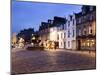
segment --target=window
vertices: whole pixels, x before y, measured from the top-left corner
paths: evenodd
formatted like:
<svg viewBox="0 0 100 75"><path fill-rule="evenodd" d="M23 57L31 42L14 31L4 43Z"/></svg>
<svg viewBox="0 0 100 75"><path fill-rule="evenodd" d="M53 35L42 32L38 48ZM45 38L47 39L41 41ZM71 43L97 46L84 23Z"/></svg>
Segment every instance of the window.
<svg viewBox="0 0 100 75"><path fill-rule="evenodd" d="M73 38L75 34L74 33L74 29L73 32Z"/></svg>
<svg viewBox="0 0 100 75"><path fill-rule="evenodd" d="M92 28L90 31L91 35L92 33Z"/></svg>
<svg viewBox="0 0 100 75"><path fill-rule="evenodd" d="M70 21L68 21L68 28L70 25Z"/></svg>
<svg viewBox="0 0 100 75"><path fill-rule="evenodd" d="M59 40L59 35L57 35L57 40Z"/></svg>
<svg viewBox="0 0 100 75"><path fill-rule="evenodd" d="M64 30L64 23L62 26L62 30Z"/></svg>
<svg viewBox="0 0 100 75"><path fill-rule="evenodd" d="M87 18L85 15L83 18L83 22L85 22Z"/></svg>
<svg viewBox="0 0 100 75"><path fill-rule="evenodd" d="M64 24L64 30L68 29L66 28L66 24Z"/></svg>
<svg viewBox="0 0 100 75"><path fill-rule="evenodd" d="M74 18L73 20L73 26L74 24Z"/></svg>
<svg viewBox="0 0 100 75"><path fill-rule="evenodd" d="M92 34L92 26L90 24L89 29L89 34Z"/></svg>
<svg viewBox="0 0 100 75"><path fill-rule="evenodd" d="M66 38L66 33L64 33L64 38Z"/></svg>
<svg viewBox="0 0 100 75"><path fill-rule="evenodd" d="M93 6L90 6L90 11L93 11Z"/></svg>
<svg viewBox="0 0 100 75"><path fill-rule="evenodd" d="M61 40L63 35L61 32Z"/></svg>
<svg viewBox="0 0 100 75"><path fill-rule="evenodd" d="M64 24L64 30L68 29L67 28L67 24Z"/></svg>
<svg viewBox="0 0 100 75"><path fill-rule="evenodd" d="M60 27L58 27L58 31L60 31Z"/></svg>
<svg viewBox="0 0 100 75"><path fill-rule="evenodd" d="M82 10L82 14L85 14L86 12L86 10L83 6Z"/></svg>
<svg viewBox="0 0 100 75"><path fill-rule="evenodd" d="M79 23L81 23L81 18L79 18Z"/></svg>
<svg viewBox="0 0 100 75"><path fill-rule="evenodd" d="M70 37L70 31L68 29L68 37Z"/></svg>
<svg viewBox="0 0 100 75"><path fill-rule="evenodd" d="M53 31L55 31L55 28L53 28Z"/></svg>
<svg viewBox="0 0 100 75"><path fill-rule="evenodd" d="M72 21L72 16L70 16L70 20Z"/></svg>
<svg viewBox="0 0 100 75"><path fill-rule="evenodd" d="M81 34L81 30L79 30L78 34L80 37Z"/></svg>
<svg viewBox="0 0 100 75"><path fill-rule="evenodd" d="M93 19L93 15L91 13L90 18L91 21Z"/></svg>
<svg viewBox="0 0 100 75"><path fill-rule="evenodd" d="M81 19L79 17L76 22L78 23L76 24L79 24Z"/></svg>
<svg viewBox="0 0 100 75"><path fill-rule="evenodd" d="M87 31L86 26L84 26L83 33L83 35L86 35Z"/></svg>
<svg viewBox="0 0 100 75"><path fill-rule="evenodd" d="M61 45L62 47L62 43L61 41Z"/></svg>
<svg viewBox="0 0 100 75"><path fill-rule="evenodd" d="M66 42L64 42L64 49L66 46Z"/></svg>
<svg viewBox="0 0 100 75"><path fill-rule="evenodd" d="M70 47L70 41L68 41L68 47Z"/></svg>
<svg viewBox="0 0 100 75"><path fill-rule="evenodd" d="M82 35L86 35L86 30L84 30L84 34Z"/></svg>
<svg viewBox="0 0 100 75"><path fill-rule="evenodd" d="M79 24L79 19L77 19L76 22L76 24Z"/></svg>

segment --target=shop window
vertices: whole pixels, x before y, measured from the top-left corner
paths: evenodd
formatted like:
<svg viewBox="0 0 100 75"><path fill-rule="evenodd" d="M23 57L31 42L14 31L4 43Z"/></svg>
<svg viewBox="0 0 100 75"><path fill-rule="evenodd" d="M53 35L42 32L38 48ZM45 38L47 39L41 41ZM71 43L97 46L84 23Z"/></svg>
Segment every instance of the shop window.
<svg viewBox="0 0 100 75"><path fill-rule="evenodd" d="M84 46L86 45L86 41L84 40L81 41L81 46L85 47Z"/></svg>
<svg viewBox="0 0 100 75"><path fill-rule="evenodd" d="M90 47L95 47L95 40L90 40Z"/></svg>
<svg viewBox="0 0 100 75"><path fill-rule="evenodd" d="M89 48L87 49L95 48L95 40L82 40L81 43L81 47L85 48L85 49Z"/></svg>

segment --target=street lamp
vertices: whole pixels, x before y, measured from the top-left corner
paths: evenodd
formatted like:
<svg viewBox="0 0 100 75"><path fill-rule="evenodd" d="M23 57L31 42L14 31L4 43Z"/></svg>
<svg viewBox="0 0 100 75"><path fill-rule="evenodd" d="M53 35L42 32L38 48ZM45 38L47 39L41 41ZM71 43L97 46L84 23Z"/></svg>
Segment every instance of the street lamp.
<svg viewBox="0 0 100 75"><path fill-rule="evenodd" d="M20 37L19 42L19 46L20 48L24 47L24 39Z"/></svg>
<svg viewBox="0 0 100 75"><path fill-rule="evenodd" d="M35 37L33 35L32 40L35 40Z"/></svg>

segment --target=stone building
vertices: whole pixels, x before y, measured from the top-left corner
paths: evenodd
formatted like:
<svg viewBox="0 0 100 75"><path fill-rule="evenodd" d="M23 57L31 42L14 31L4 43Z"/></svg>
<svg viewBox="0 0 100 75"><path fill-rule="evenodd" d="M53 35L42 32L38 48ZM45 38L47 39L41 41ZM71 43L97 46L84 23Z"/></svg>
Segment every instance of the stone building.
<svg viewBox="0 0 100 75"><path fill-rule="evenodd" d="M43 42L49 39L49 31L50 33L49 28L49 24L46 22L41 22L41 25L38 32L39 37L39 41L40 40Z"/></svg>
<svg viewBox="0 0 100 75"><path fill-rule="evenodd" d="M59 45L59 48L64 45L60 45L62 41L63 42L62 40L61 42L62 38L60 41L59 37L63 34L59 34L59 32L61 32L64 28L65 22L66 24L66 19L64 18L55 16L53 20L50 20L49 18L48 22L42 22L38 32L39 38L40 40L44 42L46 40L54 41L58 43ZM62 44L63 44L64 43L62 43Z"/></svg>
<svg viewBox="0 0 100 75"><path fill-rule="evenodd" d="M96 7L94 6L82 6L82 11L74 15L76 15L76 31L77 39L76 37L77 41L77 49L79 50L83 50L81 49L86 50L95 50L96 48Z"/></svg>
<svg viewBox="0 0 100 75"><path fill-rule="evenodd" d="M56 37L59 47L60 48L66 48L65 45L66 47L65 42L65 32L63 31L65 31L64 27L65 29L66 19L67 18L59 17L54 17L54 24L56 28L57 32L58 33L54 36L52 37Z"/></svg>

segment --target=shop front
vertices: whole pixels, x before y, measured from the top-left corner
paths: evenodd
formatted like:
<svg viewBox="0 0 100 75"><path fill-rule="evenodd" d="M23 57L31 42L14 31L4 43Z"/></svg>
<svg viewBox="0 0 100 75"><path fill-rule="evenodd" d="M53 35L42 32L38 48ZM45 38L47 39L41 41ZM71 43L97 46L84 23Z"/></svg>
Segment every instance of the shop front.
<svg viewBox="0 0 100 75"><path fill-rule="evenodd" d="M86 38L87 37L83 38L78 38L77 41L77 49L80 50L96 50L96 38L88 38L90 37Z"/></svg>
<svg viewBox="0 0 100 75"><path fill-rule="evenodd" d="M96 50L96 40L94 39L81 39L80 42L80 49L89 50Z"/></svg>

